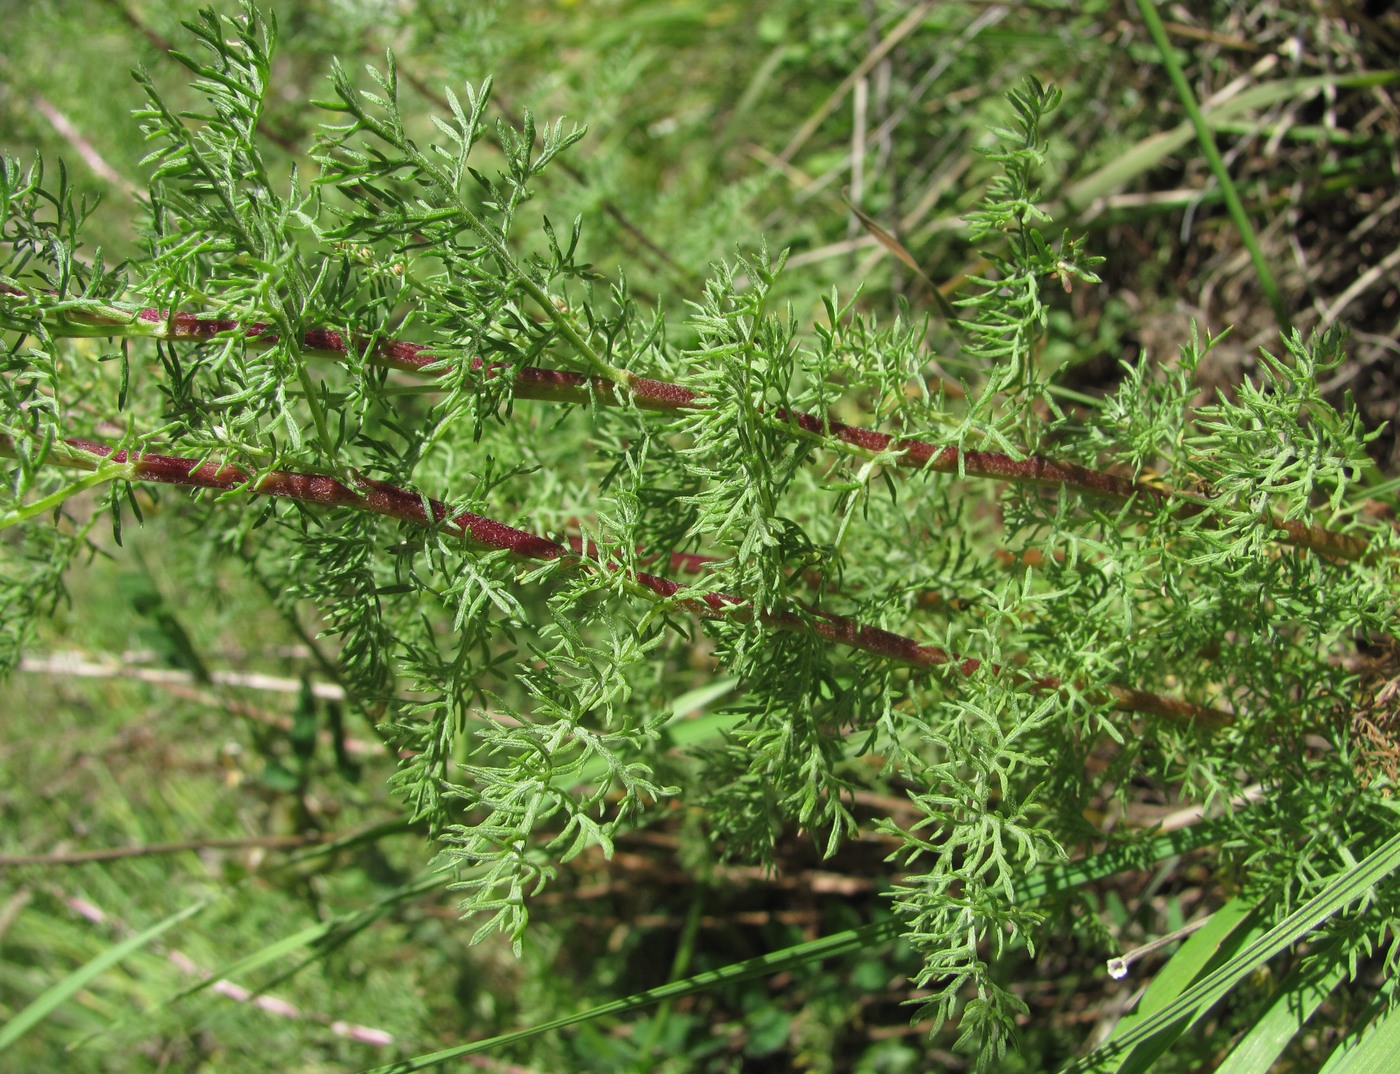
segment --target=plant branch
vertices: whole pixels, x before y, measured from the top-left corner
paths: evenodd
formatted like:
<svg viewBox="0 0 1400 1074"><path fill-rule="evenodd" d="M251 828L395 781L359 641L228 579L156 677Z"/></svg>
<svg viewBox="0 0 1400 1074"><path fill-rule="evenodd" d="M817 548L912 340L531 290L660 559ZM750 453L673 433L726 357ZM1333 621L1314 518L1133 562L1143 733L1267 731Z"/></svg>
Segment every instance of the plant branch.
<svg viewBox="0 0 1400 1074"><path fill-rule="evenodd" d="M422 528L439 528L480 549L503 551L526 560L557 563L574 570L624 570L610 558L587 558L566 545L471 512L452 513L447 504L386 482L360 477L349 484L325 475L274 470L257 477L229 464L149 453L139 453L88 440L72 439L53 445L46 462L83 471L117 464L110 472L115 479L272 496L320 507L343 507L387 517ZM640 571L625 572L628 590L653 601L669 601L700 618L754 620L779 630L805 634L923 670L945 667L969 676L982 668L985 662L804 604L785 609L760 610L743 597L715 592L698 592L668 578ZM1234 722L1232 713L1131 688L1107 685L1086 691L1091 697L1108 698L1117 709L1220 726ZM1017 680L1037 691L1059 691L1067 685L1053 676L1031 677L1013 673ZM0 456L17 453L12 438L0 435ZM987 664L993 675L1001 672L999 665Z"/></svg>
<svg viewBox="0 0 1400 1074"><path fill-rule="evenodd" d="M900 469L936 472L1041 487L1063 487L1113 501L1139 500L1156 504L1176 502L1176 516L1184 519L1204 513L1211 500L1210 492L1192 494L1037 455L1019 459L1002 452L972 450L879 432L812 414L779 407L765 412L774 427L834 449L870 458L880 457ZM168 342L206 342L231 333L242 333L250 346L272 346L278 339L272 325L104 303L91 310L67 308L45 326L55 335L148 337ZM625 390L636 407L655 412L674 412L706 408L705 396L682 385L628 373L621 380L537 367L514 369L516 398L574 404L626 405ZM353 338L333 329L315 328L302 334L302 350L346 361L363 360L419 375L440 376L450 371L430 345L402 341ZM1356 561L1367 558L1367 540L1297 521L1265 516L1281 541L1337 560ZM0 297L27 298L21 289L0 280ZM486 367L490 376L507 371L507 367L488 365L478 358L472 361L473 371Z"/></svg>

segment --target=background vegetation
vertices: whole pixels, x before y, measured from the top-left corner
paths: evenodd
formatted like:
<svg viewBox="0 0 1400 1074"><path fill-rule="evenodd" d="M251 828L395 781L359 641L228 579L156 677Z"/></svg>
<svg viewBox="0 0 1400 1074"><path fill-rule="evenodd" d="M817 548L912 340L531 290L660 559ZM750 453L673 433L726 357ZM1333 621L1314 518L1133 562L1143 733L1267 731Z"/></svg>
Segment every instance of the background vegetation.
<svg viewBox="0 0 1400 1074"><path fill-rule="evenodd" d="M702 981L703 990L503 1045L471 1060L486 1069L924 1070L972 1067L981 1041L906 1004L936 997L938 982L911 985L927 955L901 936L890 893L907 875L899 838L868 823L916 824L918 788L892 778L849 776L862 833L836 850L789 821L753 861L714 850L704 810L684 804L573 858L536 900L523 949L460 918L450 876L432 871L428 821L410 822L388 786L400 763L345 696L322 607L278 601L287 586L200 545L180 495L136 493L145 521L91 531L95 553L66 573L67 592L1 693L0 1037L17 1069L363 1069L533 1025L692 975L796 948L777 972ZM1281 354L1280 328L1351 328L1341 363L1323 370L1317 396L1346 411L1348 393L1370 438L1362 513L1374 527L1392 518L1400 451L1393 430L1400 331L1400 225L1394 68L1400 24L1382 5L1183 4L1162 10L1170 50L1219 145L1274 282L1262 282L1139 8L1125 4L673 3L346 3L288 6L259 131L279 183L311 162L333 57L352 73L395 50L404 115L423 139L453 90L494 74L497 110L586 123L590 132L539 177L520 242L542 247L536 221L584 221L577 258L665 317L682 348L703 343L694 318L714 266L766 247L790 252L768 300L808 330L833 290L881 323L940 310L928 281L956 300L989 268L967 222L1001 171L990 130L1013 123L1005 95L1033 76L1065 93L1045 123L1038 203L1105 263L1048 302L1038 374L1057 390L1025 408L1092 406L1127 378L1169 375L1193 330L1230 333L1203 352L1187 383L1201 403L1262 377L1260 346ZM1395 606L1381 598L1317 647L1314 685L1354 718L1272 746L1308 755L1316 768L1261 772L1247 749L1205 776L1167 746L1152 766L1128 767L1113 741L1088 742L1075 759L1092 773L1073 856L1094 865L1035 874L1021 899L1045 898L1035 944L984 942L994 980L1026 1005L1003 1069L1056 1069L1106 1039L1150 979L1160 1008L1245 952L1251 988L1214 1007L1163 1068L1308 1069L1388 1030L1392 892L1377 888L1366 914L1340 915L1376 878L1345 871L1379 847L1394 768ZM144 65L160 94L182 108L200 104L169 48L191 49L187 5L114 2L13 7L0 66L0 122L7 156L65 162L70 184L103 197L84 229L110 263L139 254L149 145L131 114L144 100L128 69ZM668 700L693 744L715 750L734 679L714 671L700 639L690 668L669 671ZM1276 952L1249 946L1321 897L1334 931ZM1242 832L1312 817L1296 854L1263 859ZM1143 955L1121 981L1104 972L1105 959L1202 920L1193 940ZM574 427L519 404L529 439L574 451ZM1292 640L1221 636L1266 668ZM534 504L537 528L562 532L572 519ZM503 166L484 143L478 169Z"/></svg>

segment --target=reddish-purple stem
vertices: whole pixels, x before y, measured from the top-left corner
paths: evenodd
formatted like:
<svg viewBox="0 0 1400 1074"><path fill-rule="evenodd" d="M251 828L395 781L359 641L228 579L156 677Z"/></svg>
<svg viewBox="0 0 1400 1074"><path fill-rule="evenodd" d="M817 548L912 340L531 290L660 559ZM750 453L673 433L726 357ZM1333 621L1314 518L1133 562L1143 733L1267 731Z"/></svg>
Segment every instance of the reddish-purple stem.
<svg viewBox="0 0 1400 1074"><path fill-rule="evenodd" d="M832 439L871 453L886 455L895 466L1026 484L1068 487L1119 501L1137 497L1160 504L1172 498L1173 492L1090 468L1035 455L1019 460L1003 453L961 449L869 430L804 412L774 408L774 418L808 434ZM301 348L345 360L365 360L416 374L441 376L451 368L427 345L395 340L372 341L325 328L312 328L302 335ZM624 402L617 386L608 380L567 371L525 367L514 371L514 396L527 399L582 404L595 400L611 406ZM162 326L161 337L171 341L206 342L226 333L241 332L250 342L269 347L278 339L271 325L144 308L134 313L135 321ZM1364 559L1369 546L1365 540L1296 521L1268 520L1286 542L1338 560ZM681 385L630 374L626 385L636 406L653 411L672 412L707 407L704 396ZM64 314L74 322L118 328L131 317L105 318L68 311ZM1198 514L1204 509L1200 502L1184 501L1175 508L1181 518ZM0 293L26 298L21 290L0 283ZM509 366L486 365L488 376L508 371ZM484 368L480 358L471 361L473 372Z"/></svg>
<svg viewBox="0 0 1400 1074"><path fill-rule="evenodd" d="M565 545L471 512L452 514L446 504L381 480L359 478L351 485L324 475L275 470L256 478L233 465L151 453L133 453L91 440L73 439L64 442L91 457L91 463L77 456L53 460L72 467L94 469L100 458L127 465L130 479L225 491L242 490L324 507L345 507L381 515L426 528L437 526L481 548L506 551L522 559L561 562L575 569L623 570L614 558L586 556ZM752 617L773 628L807 634L918 668L950 667L967 676L979 669L983 663L844 616L807 606L786 610L759 611L745 598L714 592L681 596L686 587L668 578L633 570L627 578L657 599L673 599L686 610L703 618ZM1209 726L1224 725L1234 718L1227 712L1138 690L1109 686L1103 692L1121 709L1196 721ZM1064 685L1057 677L1021 678L1028 686L1040 691L1056 691ZM0 436L0 451L12 452L13 446Z"/></svg>
<svg viewBox="0 0 1400 1074"><path fill-rule="evenodd" d="M898 467L1044 486L1065 486L1118 501L1137 497L1156 503L1168 501L1172 493L1142 482L1037 455L1018 460L1004 453L959 449L854 426L806 412L775 408L772 417L812 436L830 438L873 454L884 454ZM300 340L303 349L347 360L368 357L371 362L418 374L442 375L450 370L428 345L392 340L349 339L336 330L318 328L307 331ZM622 401L618 388L606 379L565 371L526 366L514 371L514 395L525 399L584 404L592 400L615 405ZM269 325L144 309L136 316L140 321L165 325L167 340L201 342L240 329L250 341L270 346L277 338ZM1271 520L1286 542L1336 559L1357 560L1365 556L1368 546L1365 540L1296 521ZM631 374L627 385L636 406L665 413L707 407L702 394L677 384ZM1200 504L1186 501L1176 508L1183 518L1201 512ZM488 376L507 371L504 365L489 365ZM484 368L480 358L471 361L473 372Z"/></svg>

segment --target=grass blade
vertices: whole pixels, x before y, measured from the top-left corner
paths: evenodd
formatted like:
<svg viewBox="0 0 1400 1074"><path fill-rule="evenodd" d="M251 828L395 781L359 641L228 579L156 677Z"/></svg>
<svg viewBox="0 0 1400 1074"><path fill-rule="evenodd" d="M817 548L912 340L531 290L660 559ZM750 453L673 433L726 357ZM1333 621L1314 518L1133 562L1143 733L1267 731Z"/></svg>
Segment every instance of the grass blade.
<svg viewBox="0 0 1400 1074"><path fill-rule="evenodd" d="M1395 1068L1395 1056L1400 1053L1400 1017L1395 1017L1395 1010L1391 1008L1380 1013L1359 1036L1351 1035L1343 1039L1318 1074L1387 1074ZM1374 1006L1380 1006L1385 1002L1379 999Z"/></svg>
<svg viewBox="0 0 1400 1074"><path fill-rule="evenodd" d="M1190 143L1196 132L1189 121L1145 138L1095 171L1071 184L1064 194L1066 205L1073 211L1083 211L1097 200L1121 188L1139 176L1155 167ZM1395 72L1370 72L1351 76L1317 76L1281 79L1259 84L1209 108L1204 117L1211 130L1235 121L1256 109L1265 108L1291 98L1304 98L1325 90L1347 88L1363 88L1388 84L1400 78Z"/></svg>
<svg viewBox="0 0 1400 1074"><path fill-rule="evenodd" d="M657 1003L699 993L717 985L770 975L795 966L859 950L897 936L901 927L898 919L889 920L834 934L680 980L517 1031L423 1055L375 1069L365 1074L405 1074L594 1019L630 1013ZM1126 868L1139 867L1193 850L1218 840L1222 825L1207 823L1158 836L1139 846L1117 849L1039 871L1022 889L1021 898L1032 901L1116 874Z"/></svg>
<svg viewBox="0 0 1400 1074"><path fill-rule="evenodd" d="M1135 1010L1121 1020L1109 1040L1113 1041L1128 1034L1135 1025L1166 1007L1212 967L1235 953L1246 940L1253 939L1261 930L1255 925L1257 902L1235 898L1215 912L1202 928L1189 937L1158 973L1143 995ZM1172 1026L1161 1031L1129 1053L1125 1053L1106 1068L1132 1074L1147 1070L1171 1045L1187 1027L1188 1019L1184 1016ZM1204 1011L1197 1010L1189 1015L1192 1019Z"/></svg>
<svg viewBox="0 0 1400 1074"><path fill-rule="evenodd" d="M193 916L217 900L216 897L201 900L165 918L146 929L112 946L46 990L0 1029L0 1051L4 1051L16 1042L29 1030L69 1000L89 982L130 955L151 943L175 925Z"/></svg>
<svg viewBox="0 0 1400 1074"><path fill-rule="evenodd" d="M1296 967L1282 983L1276 1000L1256 1024L1235 1046L1217 1069L1215 1074L1267 1074L1283 1050L1301 1030L1319 1006L1346 976L1347 965L1343 948L1335 944L1328 947L1329 957L1319 954L1316 961Z"/></svg>
<svg viewBox="0 0 1400 1074"><path fill-rule="evenodd" d="M1272 308L1280 329L1286 332L1291 327L1291 319L1231 176L1215 144L1214 137L1182 69L1177 61L1165 28L1151 0L1137 0L1137 5L1161 57L1161 61L1180 98L1195 131L1198 142L1219 185L1229 213L1251 257L1260 285Z"/></svg>
<svg viewBox="0 0 1400 1074"><path fill-rule="evenodd" d="M855 951L896 937L902 925L897 919L891 919L852 930L847 930L693 976L523 1029L376 1068L366 1074L406 1074L569 1026L604 1017L626 1014L666 1000L672 1000L695 994L725 983L735 983L780 972L788 968Z"/></svg>
<svg viewBox="0 0 1400 1074"><path fill-rule="evenodd" d="M298 964L292 972L299 970L337 946L400 903L446 885L451 881L451 875L441 872L433 872L403 886L378 900L366 909L321 921L275 941L215 971L202 981L171 996L163 1006L175 1003L222 981L250 973L279 960L299 949L310 946L316 948L316 954L310 959ZM287 979L289 972L262 986L266 988Z"/></svg>
<svg viewBox="0 0 1400 1074"><path fill-rule="evenodd" d="M1128 1050L1166 1030L1181 1018L1209 1007L1225 996L1237 983L1273 957L1294 944L1366 894L1370 889L1400 866L1400 833L1389 839L1360 862L1339 873L1317 894L1262 935L1248 944L1224 965L1211 972L1181 993L1174 1001L1090 1054L1064 1068L1066 1072L1101 1069L1118 1054Z"/></svg>

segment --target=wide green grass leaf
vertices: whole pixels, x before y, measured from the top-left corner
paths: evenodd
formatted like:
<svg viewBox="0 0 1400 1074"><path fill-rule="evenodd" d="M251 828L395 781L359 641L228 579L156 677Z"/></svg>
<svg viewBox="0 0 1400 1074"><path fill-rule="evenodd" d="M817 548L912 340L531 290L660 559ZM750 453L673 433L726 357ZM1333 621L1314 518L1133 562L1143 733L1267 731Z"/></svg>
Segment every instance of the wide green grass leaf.
<svg viewBox="0 0 1400 1074"><path fill-rule="evenodd" d="M1108 1042L1124 1037L1138 1024L1167 1007L1205 973L1262 931L1256 923L1257 902L1236 898L1221 906L1199 930L1193 933L1158 973L1144 993L1135 1010L1120 1021ZM1138 1074L1151 1066L1187 1027L1188 1019L1205 1012L1199 1009L1117 1059L1104 1068L1126 1074Z"/></svg>
<svg viewBox="0 0 1400 1074"><path fill-rule="evenodd" d="M1396 1057L1400 1055L1400 1019L1392 1008L1383 1012L1358 1039L1347 1038L1336 1050L1318 1074L1389 1074L1396 1069Z"/></svg>
<svg viewBox="0 0 1400 1074"><path fill-rule="evenodd" d="M1280 985L1276 999L1267 1012L1235 1046L1217 1069L1215 1074L1267 1074L1284 1049L1297 1035L1322 1003L1347 975L1347 965L1344 952L1338 944L1332 944L1305 963L1296 967Z"/></svg>
<svg viewBox="0 0 1400 1074"><path fill-rule="evenodd" d="M1264 933L1244 946L1236 955L1181 992L1175 1000L1083 1058L1067 1066L1064 1071L1102 1070L1117 1056L1158 1035L1177 1032L1176 1023L1184 1017L1194 1021L1197 1014L1210 1008L1247 976L1357 901L1400 865L1400 835L1393 836L1359 862L1336 874L1320 892Z"/></svg>

